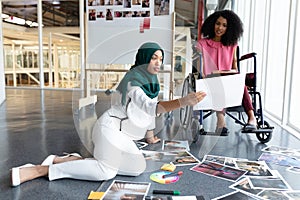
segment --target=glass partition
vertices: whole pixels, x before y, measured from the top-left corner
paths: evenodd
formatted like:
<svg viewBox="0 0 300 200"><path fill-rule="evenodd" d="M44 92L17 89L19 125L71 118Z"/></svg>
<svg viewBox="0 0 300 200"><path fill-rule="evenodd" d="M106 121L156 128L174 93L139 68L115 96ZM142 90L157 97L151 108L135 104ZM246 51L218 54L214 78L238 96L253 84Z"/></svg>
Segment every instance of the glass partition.
<svg viewBox="0 0 300 200"><path fill-rule="evenodd" d="M66 47L58 46L52 47L51 51L52 53L50 58L49 55L49 50L46 45L43 50L43 58L44 78L46 87L71 88L79 86L80 68L79 64L80 62L80 50L78 46ZM4 50L6 86L35 86L39 85L39 56L37 46L24 45L5 45ZM56 58L58 58L58 62L53 61Z"/></svg>

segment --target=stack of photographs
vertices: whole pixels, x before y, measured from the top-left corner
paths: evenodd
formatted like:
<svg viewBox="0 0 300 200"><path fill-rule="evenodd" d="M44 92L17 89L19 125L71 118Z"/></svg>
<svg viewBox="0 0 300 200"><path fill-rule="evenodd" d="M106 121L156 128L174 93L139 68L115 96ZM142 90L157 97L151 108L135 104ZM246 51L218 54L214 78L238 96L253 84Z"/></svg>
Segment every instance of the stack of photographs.
<svg viewBox="0 0 300 200"><path fill-rule="evenodd" d="M189 152L187 151L173 151L169 152L161 151L156 151L142 150L142 152L146 160L151 161L149 160L153 161L167 163L171 163L177 166L192 165L199 164L200 162L198 159Z"/></svg>
<svg viewBox="0 0 300 200"><path fill-rule="evenodd" d="M188 141L186 140L180 141L182 140L163 140L162 145L162 150L160 151L143 150L141 147L142 151L142 152L146 160L147 161L156 162L171 163L177 166L192 165L199 164L200 162L196 157L189 152L189 150L190 150Z"/></svg>
<svg viewBox="0 0 300 200"><path fill-rule="evenodd" d="M176 166L195 165L200 163L200 161L193 155L189 152L190 148L189 149L189 144L187 140L163 140L161 150L159 151L146 150L142 149L141 150L145 158L147 163L147 167L146 171L151 171L160 169L162 165L168 163L172 164Z"/></svg>
<svg viewBox="0 0 300 200"><path fill-rule="evenodd" d="M256 199L282 199L282 200L286 199L286 200L290 199L287 192L292 190L291 189L287 182L278 174L276 175L278 176L270 177L246 177L240 180L234 184L229 187L239 192L243 193L252 197Z"/></svg>
<svg viewBox="0 0 300 200"><path fill-rule="evenodd" d="M265 161L250 161L246 159L234 158L221 156L209 155L205 155L201 163L191 168L191 170L205 174L214 177L236 182L229 187L235 190L234 192L223 195L214 199L226 199L288 199L292 199L292 195L296 196L300 194L300 193L296 191L292 191L292 189L279 173L275 170L271 170Z"/></svg>
<svg viewBox="0 0 300 200"><path fill-rule="evenodd" d="M273 146L268 146L261 150L264 152L272 153L277 154L285 155L293 158L298 159L300 160L300 149L295 149L284 147L277 146L271 145Z"/></svg>
<svg viewBox="0 0 300 200"><path fill-rule="evenodd" d="M267 162L267 163L279 165L287 167L287 171L294 173L300 174L300 150L293 149L284 147L274 146L269 146L261 150L264 152L261 155L258 160Z"/></svg>

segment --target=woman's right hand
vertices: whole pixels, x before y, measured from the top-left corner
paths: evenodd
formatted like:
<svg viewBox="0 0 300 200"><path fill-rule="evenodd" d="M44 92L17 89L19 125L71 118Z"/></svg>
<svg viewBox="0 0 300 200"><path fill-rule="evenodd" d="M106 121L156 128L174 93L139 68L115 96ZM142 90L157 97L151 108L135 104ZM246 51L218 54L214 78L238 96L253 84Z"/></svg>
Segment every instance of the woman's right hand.
<svg viewBox="0 0 300 200"><path fill-rule="evenodd" d="M202 91L198 91L200 92L192 92L186 95L186 96L179 99L180 105L182 107L189 106L193 106L197 104L198 103L203 100L203 99L206 95L206 93Z"/></svg>

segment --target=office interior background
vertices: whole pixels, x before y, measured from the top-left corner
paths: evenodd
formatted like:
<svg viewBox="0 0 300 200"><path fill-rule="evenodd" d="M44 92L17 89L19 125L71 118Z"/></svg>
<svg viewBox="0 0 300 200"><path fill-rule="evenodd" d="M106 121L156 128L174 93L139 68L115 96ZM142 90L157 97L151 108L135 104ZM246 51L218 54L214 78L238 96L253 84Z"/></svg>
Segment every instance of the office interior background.
<svg viewBox="0 0 300 200"><path fill-rule="evenodd" d="M113 89L132 64L96 64L92 66L86 64L86 48L88 15L86 5L90 0L51 0L47 1L27 0L0 0L0 12L2 19L0 23L0 98L1 112L6 114L0 116L1 154L0 159L1 199L85 199L91 190L102 191L102 183L89 181L83 182L69 179L52 182L42 178L15 188L10 187L10 168L29 162L40 163L48 154L77 151L86 157L90 155L82 145L84 141L75 126L86 125L85 121L76 124L75 117L77 113L72 113L71 104L78 105L75 95L89 88L92 92L100 90L104 101L109 98L103 91ZM257 52L258 91L262 94L264 113L271 124L275 126L273 138L269 144L278 144L299 149L299 141L289 135L290 132L300 139L300 120L296 117L299 110L299 81L296 77L299 73L299 39L295 36L299 35L299 2L295 0L250 0L246 1L230 0L168 0L174 3L175 9L173 66L159 75L165 98L169 98L171 85L174 84L174 99L181 93L180 87L183 80L192 70L193 62L200 58L192 48L198 36L198 29L201 22L200 9L204 8L203 19L215 10L224 9L232 9L239 15L244 23L244 34L239 43L241 55L251 52ZM260 148L265 145L247 135L237 133L233 130L241 128L231 123L229 127L232 133L227 137L220 137L219 142L215 147L213 153L236 157L241 156L253 160L261 153ZM180 187L186 183L197 186L197 191L213 197L229 190L225 187L216 187L218 180L192 177L185 173L186 181ZM200 136L198 142L192 144L199 148L199 153L206 153L205 148L210 148L211 136ZM298 175L289 173L281 173L298 189ZM251 71L254 64L250 61L241 65L243 71ZM98 101L96 107L103 109L109 105ZM146 173L136 179L144 181L149 174ZM90 72L89 67L98 69ZM160 1L150 0L158 5ZM94 119L93 113L87 112L83 114L91 114ZM284 131L279 126L283 127Z"/></svg>
<svg viewBox="0 0 300 200"><path fill-rule="evenodd" d="M173 58L174 64L178 64L182 69L172 71L171 79L174 79L175 88L180 85L185 76L190 73L193 58L192 47L198 36L199 16L198 8L203 6L207 9L203 14L204 18L216 9L232 9L240 16L244 24L244 34L239 43L241 55L246 53L257 52L258 80L258 90L262 95L265 115L296 136L300 139L300 121L298 117L300 97L299 90L300 84L298 80L300 59L300 42L298 35L300 31L300 3L296 0L250 0L246 1L228 0L193 0L187 1L175 0L175 34ZM86 74L85 58L83 54L85 49L87 13L85 8L86 2L82 0L16 1L2 1L0 5L0 11L2 18L0 25L0 104L6 100L5 89L10 88L65 89L84 89ZM89 83L91 88L103 90L113 89L132 63L127 65L109 64L96 66L100 71L95 72L90 76L98 76L90 80L97 80ZM246 63L242 70L251 71L252 63ZM166 89L171 87L165 84ZM165 76L161 76L162 82Z"/></svg>

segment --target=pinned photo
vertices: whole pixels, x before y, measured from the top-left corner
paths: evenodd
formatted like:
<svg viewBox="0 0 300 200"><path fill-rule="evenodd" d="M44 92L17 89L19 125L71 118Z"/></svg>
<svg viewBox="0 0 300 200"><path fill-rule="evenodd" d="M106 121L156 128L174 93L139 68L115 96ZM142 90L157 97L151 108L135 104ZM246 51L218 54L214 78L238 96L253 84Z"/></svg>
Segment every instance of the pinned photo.
<svg viewBox="0 0 300 200"><path fill-rule="evenodd" d="M223 165L216 163L205 161L191 168L192 171L194 171L202 173L219 178L224 179L231 181L236 181L246 173L247 171L235 168L228 166Z"/></svg>
<svg viewBox="0 0 300 200"><path fill-rule="evenodd" d="M155 1L154 14L156 16L165 15L169 15L169 0L155 0L154 3Z"/></svg>

